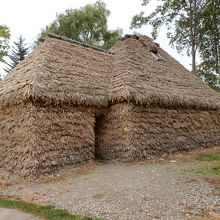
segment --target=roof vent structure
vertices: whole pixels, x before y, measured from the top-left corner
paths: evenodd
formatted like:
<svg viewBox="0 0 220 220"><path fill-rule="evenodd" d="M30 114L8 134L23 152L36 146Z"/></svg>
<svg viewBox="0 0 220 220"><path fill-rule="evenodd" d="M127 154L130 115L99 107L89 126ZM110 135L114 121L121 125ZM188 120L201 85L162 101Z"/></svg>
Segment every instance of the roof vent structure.
<svg viewBox="0 0 220 220"><path fill-rule="evenodd" d="M158 60L156 61L165 61L163 57L158 53L158 49L155 47L156 48L152 47L150 50L151 54Z"/></svg>

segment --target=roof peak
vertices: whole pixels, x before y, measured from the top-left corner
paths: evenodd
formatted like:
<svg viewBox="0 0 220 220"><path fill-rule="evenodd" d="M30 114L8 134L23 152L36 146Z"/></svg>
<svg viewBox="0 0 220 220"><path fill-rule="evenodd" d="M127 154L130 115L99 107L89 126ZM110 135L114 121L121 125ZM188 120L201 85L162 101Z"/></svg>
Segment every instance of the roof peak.
<svg viewBox="0 0 220 220"><path fill-rule="evenodd" d="M111 51L100 48L86 44L72 39L59 35L53 34L54 33L50 33L49 32L48 37L57 39L69 42L75 44L88 48L99 51L110 54L114 54Z"/></svg>
<svg viewBox="0 0 220 220"><path fill-rule="evenodd" d="M119 40L123 41L127 39L134 39L140 41L144 47L148 48L149 51L155 53L157 53L160 46L159 44L154 42L151 38L145 35L134 33L133 35L131 34L127 34Z"/></svg>

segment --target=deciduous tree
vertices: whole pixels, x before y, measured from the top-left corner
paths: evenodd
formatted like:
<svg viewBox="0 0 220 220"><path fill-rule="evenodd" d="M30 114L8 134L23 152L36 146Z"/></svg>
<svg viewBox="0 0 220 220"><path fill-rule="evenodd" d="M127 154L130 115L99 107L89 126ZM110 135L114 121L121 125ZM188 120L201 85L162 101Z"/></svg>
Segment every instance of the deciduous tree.
<svg viewBox="0 0 220 220"><path fill-rule="evenodd" d="M202 42L199 49L201 59L201 63L199 64L197 73L201 76L205 78L203 79L209 84L213 86L219 83L220 83L220 1L218 0L208 0L206 6L202 12L203 17L201 22L202 22L201 34Z"/></svg>
<svg viewBox="0 0 220 220"><path fill-rule="evenodd" d="M45 36L49 33L52 33L60 35L91 45L108 49L117 41L120 36L122 32L120 29L112 30L108 30L107 23L107 19L110 15L110 11L106 7L105 3L101 2L102 1L98 1L94 4L89 4L79 9L68 9L63 13L57 15L55 20L44 28L38 37L38 43L39 39Z"/></svg>
<svg viewBox="0 0 220 220"><path fill-rule="evenodd" d="M9 48L9 44L10 34L9 29L8 27L4 25L0 25L0 62L4 62L4 57L7 56L8 48Z"/></svg>
<svg viewBox="0 0 220 220"><path fill-rule="evenodd" d="M187 54L192 56L192 71L195 72L196 70L196 55L199 46L201 42L201 35L200 31L201 23L201 12L205 6L205 0L161 0L158 2L162 3L149 15L145 16L145 12L142 12L138 15L134 16L132 22L131 27L136 28L148 24L152 25L153 29L152 35L155 39L157 37L159 29L162 25L166 25L168 29L167 36L170 40L170 44L175 46L179 52L186 50ZM151 1L149 0L142 0L142 5L145 6Z"/></svg>

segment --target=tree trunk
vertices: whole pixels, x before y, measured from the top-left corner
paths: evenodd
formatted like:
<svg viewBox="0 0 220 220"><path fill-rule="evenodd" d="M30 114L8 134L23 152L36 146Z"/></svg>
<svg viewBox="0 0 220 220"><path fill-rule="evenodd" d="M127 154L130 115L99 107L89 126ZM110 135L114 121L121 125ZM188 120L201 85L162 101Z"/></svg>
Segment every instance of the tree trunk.
<svg viewBox="0 0 220 220"><path fill-rule="evenodd" d="M196 53L194 40L192 40L192 49L191 53L192 57L192 73L194 73L195 75L196 69Z"/></svg>
<svg viewBox="0 0 220 220"><path fill-rule="evenodd" d="M190 20L190 32L191 48L192 64L192 73L194 73L195 75L196 69L196 40L195 36L196 28L196 20L195 22L196 16L196 0L194 2L190 0L189 2L190 10L190 16L189 14Z"/></svg>
<svg viewBox="0 0 220 220"><path fill-rule="evenodd" d="M214 43L215 59L215 68L216 74L218 74L219 77L219 37L218 32L219 34L218 25L218 21L216 12L216 8L219 6L216 6L216 2L214 0L214 3L212 7L213 7L214 11L213 15L214 29Z"/></svg>

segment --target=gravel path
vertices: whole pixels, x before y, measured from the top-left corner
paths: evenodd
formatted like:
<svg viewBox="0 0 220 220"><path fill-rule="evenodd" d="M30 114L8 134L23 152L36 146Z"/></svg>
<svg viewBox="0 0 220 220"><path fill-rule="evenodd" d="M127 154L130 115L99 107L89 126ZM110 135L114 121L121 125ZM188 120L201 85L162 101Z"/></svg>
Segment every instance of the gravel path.
<svg viewBox="0 0 220 220"><path fill-rule="evenodd" d="M26 214L16 210L6 209L4 208L0 208L0 220L39 220L31 215L27 214Z"/></svg>
<svg viewBox="0 0 220 220"><path fill-rule="evenodd" d="M213 186L204 181L203 177L192 175L181 170L197 166L197 162L184 162L179 160L160 163L132 165L118 164L100 164L93 168L86 168L80 173L76 174L74 170L70 171L68 175L61 174L48 180L36 181L31 183L21 184L6 187L2 189L2 193L28 200L45 204L49 203L68 210L73 213L87 216L100 217L110 220L148 220L160 219L164 220L193 219L198 216L202 216L206 213L211 212L220 213L220 195Z"/></svg>

